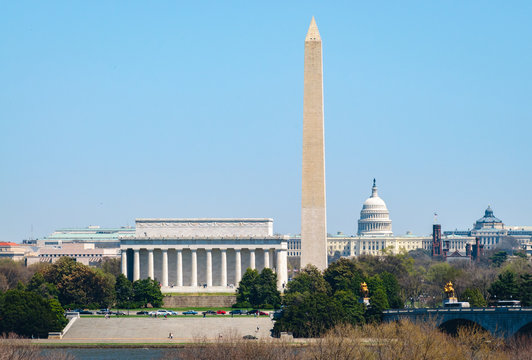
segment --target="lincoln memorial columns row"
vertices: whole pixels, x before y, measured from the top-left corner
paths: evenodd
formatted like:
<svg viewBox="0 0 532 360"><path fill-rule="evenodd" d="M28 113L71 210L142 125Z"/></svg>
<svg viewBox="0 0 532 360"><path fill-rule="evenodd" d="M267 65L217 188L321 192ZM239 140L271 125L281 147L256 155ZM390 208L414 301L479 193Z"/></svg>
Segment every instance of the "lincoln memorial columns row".
<svg viewBox="0 0 532 360"><path fill-rule="evenodd" d="M153 279L157 276L163 288L172 287L197 287L200 281L206 288L219 287L227 287L229 281L233 282L237 286L243 276L243 266L259 270L271 268L274 264L278 279L278 284L281 289L287 281L287 249L271 248L260 249L250 248L233 248L229 249L211 248L192 249L188 248L154 248L140 248L131 249L123 248L121 255L122 262L121 271L127 278L128 275L135 281L145 277ZM128 265L128 252L133 255L133 262ZM257 258L256 251L262 251L264 255ZM186 256L182 255L185 249ZM171 255L169 260L169 250Z"/></svg>

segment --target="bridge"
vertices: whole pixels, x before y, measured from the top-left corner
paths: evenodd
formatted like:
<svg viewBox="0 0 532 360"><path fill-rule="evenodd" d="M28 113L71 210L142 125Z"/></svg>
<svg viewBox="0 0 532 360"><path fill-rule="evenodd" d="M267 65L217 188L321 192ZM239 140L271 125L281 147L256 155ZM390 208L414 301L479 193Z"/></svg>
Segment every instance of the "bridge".
<svg viewBox="0 0 532 360"><path fill-rule="evenodd" d="M407 319L413 322L428 321L433 321L437 327L449 333L455 333L460 326L479 326L484 329L499 337L509 338L518 335L532 334L532 308L508 307L490 308L443 308L384 310L384 321L390 322Z"/></svg>

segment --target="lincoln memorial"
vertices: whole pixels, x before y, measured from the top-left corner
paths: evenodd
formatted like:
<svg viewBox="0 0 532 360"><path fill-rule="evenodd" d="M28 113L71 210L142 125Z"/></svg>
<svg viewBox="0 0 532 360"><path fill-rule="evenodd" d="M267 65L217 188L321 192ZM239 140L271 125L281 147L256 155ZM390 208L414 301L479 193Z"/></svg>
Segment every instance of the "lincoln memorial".
<svg viewBox="0 0 532 360"><path fill-rule="evenodd" d="M261 270L267 267L275 271L278 278L278 286L281 290L287 282L287 246L288 236L273 236L273 219L242 218L244 219L136 219L135 237L120 237L121 261L122 273L131 280L150 278L160 281L162 292L226 292L235 290L246 268Z"/></svg>

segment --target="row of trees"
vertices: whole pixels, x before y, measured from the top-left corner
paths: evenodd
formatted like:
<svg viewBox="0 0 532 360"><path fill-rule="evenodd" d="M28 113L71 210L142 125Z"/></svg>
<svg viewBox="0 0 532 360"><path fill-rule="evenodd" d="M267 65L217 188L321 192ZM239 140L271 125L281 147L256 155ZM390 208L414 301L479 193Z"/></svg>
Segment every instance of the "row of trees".
<svg viewBox="0 0 532 360"><path fill-rule="evenodd" d="M274 333L289 331L297 337L318 337L339 324L361 325L365 323L380 322L383 310L392 306L398 308L402 307L399 284L394 274L388 271L382 271L376 274L373 267L364 267L354 259L341 258L329 266L323 273L312 266L308 266L300 271L287 285L283 301L283 316L274 324ZM360 301L362 297L361 282L366 282L371 296L371 301L368 307Z"/></svg>
<svg viewBox="0 0 532 360"><path fill-rule="evenodd" d="M134 308L145 307L150 304L155 307L161 306L163 298L159 285L156 281L149 279L138 280L132 283L123 275L119 273L119 261L112 260L105 262L101 268L94 268L81 264L70 258L65 257L52 264L42 264L38 266L27 268L21 264L10 260L4 260L0 262L0 281L4 280L4 286L0 291L0 333L13 332L21 336L46 336L49 331L60 331L65 325L64 309L85 308L93 309L114 307L127 308Z"/></svg>
<svg viewBox="0 0 532 360"><path fill-rule="evenodd" d="M383 270L395 274L400 287L400 298L407 306L430 307L439 306L444 296L442 286L449 281L453 282L458 297L464 301L468 301L474 306L484 306L498 299L520 299L525 306L531 306L527 274L532 274L532 264L523 254L517 252L511 257L506 252L497 250L488 252L479 262L470 263L465 261L453 263L434 261L426 250L416 250L398 255L387 254L381 257L365 256L358 257L357 262L363 266L371 274L380 274ZM506 293L499 288L492 285L502 279L504 283L513 277L514 281L510 281L509 287L512 291ZM509 278L506 273L513 273Z"/></svg>
<svg viewBox="0 0 532 360"><path fill-rule="evenodd" d="M401 308L405 306L432 307L440 306L444 296L443 285L449 281L453 281L458 297L463 301L468 301L473 306L482 307L495 300L508 299L520 300L523 306L532 306L532 266L528 259L520 255L510 257L500 252L494 252L478 263L450 263L433 261L425 251L419 250L407 254L374 256L361 256L355 259L341 258L331 264L323 273L312 267L305 268L288 283L282 302L284 306L283 316L275 325L274 332L289 331L300 337L318 336L338 324L345 323L355 325L381 321L383 310L389 308ZM360 285L363 281L367 283L371 299L369 308L360 303Z"/></svg>
<svg viewBox="0 0 532 360"><path fill-rule="evenodd" d="M67 257L63 257L56 262L40 268L28 282L27 289L38 293L46 298L56 298L64 308L86 308L95 309L115 306L125 308L146 307L149 303L153 306L161 306L163 297L158 283L150 279L139 280L132 283L122 274L114 275L101 269L87 266Z"/></svg>

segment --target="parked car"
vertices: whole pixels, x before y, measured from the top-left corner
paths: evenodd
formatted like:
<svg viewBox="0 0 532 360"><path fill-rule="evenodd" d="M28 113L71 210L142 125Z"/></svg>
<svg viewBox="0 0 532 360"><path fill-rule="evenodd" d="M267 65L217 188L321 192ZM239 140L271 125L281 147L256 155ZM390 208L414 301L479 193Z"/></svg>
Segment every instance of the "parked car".
<svg viewBox="0 0 532 360"><path fill-rule="evenodd" d="M269 313L261 311L259 312L259 316L269 316Z"/></svg>
<svg viewBox="0 0 532 360"><path fill-rule="evenodd" d="M253 340L258 339L258 338L252 335L247 335L243 336L243 339L249 340Z"/></svg>
<svg viewBox="0 0 532 360"><path fill-rule="evenodd" d="M93 312L89 310L80 309L77 309L73 310L73 312L77 312L81 315L92 315L93 313Z"/></svg>
<svg viewBox="0 0 532 360"><path fill-rule="evenodd" d="M120 316L126 315L127 314L121 311L111 311L110 314Z"/></svg>
<svg viewBox="0 0 532 360"><path fill-rule="evenodd" d="M246 311L248 312L245 314L249 315L253 315L257 314L257 315L261 312L257 309L253 309L253 310Z"/></svg>
<svg viewBox="0 0 532 360"><path fill-rule="evenodd" d="M140 311L135 314L137 315L149 315L149 312L147 311Z"/></svg>
<svg viewBox="0 0 532 360"><path fill-rule="evenodd" d="M237 310L233 310L229 312L232 315L241 315L246 313L239 309L235 309Z"/></svg>
<svg viewBox="0 0 532 360"><path fill-rule="evenodd" d="M227 312L223 310L220 310L216 311L216 314L221 315L225 315L226 313Z"/></svg>
<svg viewBox="0 0 532 360"><path fill-rule="evenodd" d="M208 310L201 313L204 315L216 315L216 312L213 310Z"/></svg>
<svg viewBox="0 0 532 360"><path fill-rule="evenodd" d="M186 315L196 315L199 313L193 310L189 310L184 312L181 314Z"/></svg>
<svg viewBox="0 0 532 360"><path fill-rule="evenodd" d="M110 310L108 309L101 309L95 313L98 314L103 315L107 314L110 314Z"/></svg>
<svg viewBox="0 0 532 360"><path fill-rule="evenodd" d="M173 312L168 310L162 309L158 309L160 310L150 312L149 315L152 316L169 316L173 315Z"/></svg>

